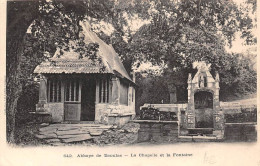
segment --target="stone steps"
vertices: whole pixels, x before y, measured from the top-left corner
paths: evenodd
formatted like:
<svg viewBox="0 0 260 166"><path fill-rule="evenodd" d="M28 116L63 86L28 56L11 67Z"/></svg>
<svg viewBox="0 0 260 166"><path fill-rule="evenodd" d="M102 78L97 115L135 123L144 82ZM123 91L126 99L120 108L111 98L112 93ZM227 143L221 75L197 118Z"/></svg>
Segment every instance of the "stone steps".
<svg viewBox="0 0 260 166"><path fill-rule="evenodd" d="M48 144L56 146L61 145L65 143L70 143L83 141L92 139L96 136L100 136L103 132L108 130L113 127L112 125L94 124L51 124L51 125L44 127L43 127L39 129L39 133L35 134L35 137L42 139Z"/></svg>
<svg viewBox="0 0 260 166"><path fill-rule="evenodd" d="M93 137L89 134L84 134L82 135L78 135L74 137L65 139L62 139L62 142L67 143L76 142L92 139Z"/></svg>
<svg viewBox="0 0 260 166"><path fill-rule="evenodd" d="M178 142L212 142L223 141L223 138L218 137L214 135L203 136L199 136L198 135L194 136L178 136Z"/></svg>
<svg viewBox="0 0 260 166"><path fill-rule="evenodd" d="M195 133L195 135L198 134L213 134L213 128L188 128L187 131L188 129L188 134L194 135Z"/></svg>

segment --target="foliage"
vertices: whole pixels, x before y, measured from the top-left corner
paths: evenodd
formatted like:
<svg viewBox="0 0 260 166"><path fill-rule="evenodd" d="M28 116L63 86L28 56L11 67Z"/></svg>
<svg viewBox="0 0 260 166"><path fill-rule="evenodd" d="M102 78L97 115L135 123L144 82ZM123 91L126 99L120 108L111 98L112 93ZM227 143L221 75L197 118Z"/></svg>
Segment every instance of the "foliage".
<svg viewBox="0 0 260 166"><path fill-rule="evenodd" d="M165 103L169 103L169 94L167 82L163 77L164 76L155 76L151 74L145 75L144 75L141 73L136 73L136 83L138 86L136 90L136 109L137 111L140 107L141 106L146 103L161 104L162 102Z"/></svg>
<svg viewBox="0 0 260 166"><path fill-rule="evenodd" d="M148 3L142 0L142 7L140 4L137 10L133 10L131 15L128 10L126 11L129 21L124 24L125 29L124 33L126 40L116 30L109 36L102 34L101 37L114 46L117 52L121 57L129 73L133 64L139 64L147 61L157 65L167 64L163 75L157 80L156 77L152 78L142 78L145 83L143 87L142 81L137 83L141 85L136 93L143 94L137 102L143 100L147 102L160 103L162 99L169 98L161 96L167 96L170 94L159 95L153 88L148 86L153 84L151 80L159 81L158 84L167 87L164 82L173 83L177 88L178 98L182 101L187 100L186 92L188 73L194 73L197 71L192 68L192 63L197 60L203 60L212 64L211 69L213 76L217 70L220 74L220 100L228 100L230 96L235 96L239 97L245 94L256 92L256 71L251 67L253 63L249 58L239 55L226 52L226 46L232 47L232 42L235 38L237 32L241 32L241 37L245 40L245 44L252 45L256 44L256 38L251 31L256 25L252 17L256 17L256 1L247 1L241 6L232 1L221 0L213 1L208 1L190 0L192 1L153 0ZM139 20L148 22L135 32L130 27L129 23L135 18L133 13L137 13ZM160 80L164 80L163 84ZM158 95L158 99L154 100ZM152 89L147 91L146 89Z"/></svg>
<svg viewBox="0 0 260 166"><path fill-rule="evenodd" d="M140 118L138 119L143 120L153 120L170 121L174 121L178 120L178 119L175 112L168 112L160 111L157 109L150 106L146 107L143 107L140 111Z"/></svg>
<svg viewBox="0 0 260 166"><path fill-rule="evenodd" d="M251 122L257 122L257 108L253 108L255 109L252 111L246 111L242 109L241 108L241 113L229 114L225 114L225 122L228 123L236 123Z"/></svg>
<svg viewBox="0 0 260 166"><path fill-rule="evenodd" d="M40 130L39 129L41 126L37 124L19 124L21 125L15 127L17 127L17 130L15 130L15 143L19 146L24 146L22 147L29 146L43 146L47 144L41 139L35 137L34 133L36 133Z"/></svg>
<svg viewBox="0 0 260 166"><path fill-rule="evenodd" d="M247 95L251 93L255 93L257 89L257 74L254 68L253 69L253 64L254 58L250 57L246 57L241 54L231 54L225 57L224 56L223 64L221 69L219 69L220 77L220 99L223 100L227 100L230 96L234 95L232 96L242 97L243 95Z"/></svg>
<svg viewBox="0 0 260 166"><path fill-rule="evenodd" d="M239 9L235 3L231 1L220 0L214 1L201 1L197 0L185 1L175 1L167 0L165 1L155 0L144 7L148 12L142 14L146 16L150 21L148 24L143 25L128 41L129 47L128 47L133 57L139 56L135 58L141 62L145 60L151 61L156 64L159 64L163 61L168 64L169 70L187 67L195 60L206 60L207 62L216 63L216 67L218 67L219 56L225 54L225 44L232 46L232 41L234 38L237 31L243 31L244 37L250 44L249 40L253 42L251 34L252 25L252 21L249 16L245 13L243 9ZM244 33L245 29L248 33Z"/></svg>
<svg viewBox="0 0 260 166"><path fill-rule="evenodd" d="M186 1L160 0L135 0L131 1L119 0L110 0L106 1L102 0L58 1L55 0L51 1L40 0L38 1L8 1L7 6L7 89L7 138L12 140L12 131L14 131L15 117L17 110L17 102L24 88L28 83L28 78L34 67L47 57L43 54L48 51L52 56L56 48L71 49L80 53L80 57L87 56L94 59L99 46L94 43L86 45L80 35L81 28L80 21L85 19L100 22L102 21L111 24L115 30L110 36L100 35L106 38L108 43L112 44L124 63L129 73L131 70L131 66L135 63L139 64L143 62L150 61L157 65L168 64L164 73L165 81L159 78L155 81L150 81L158 85L157 87L162 89L158 91L149 92L149 97L145 97L146 101L156 103L161 100L156 99L157 95L165 101L167 96L163 89L167 89L166 83L171 80L184 91L186 80L186 73L193 71L191 67L192 62L196 60L204 60L211 63L213 70L217 70L224 74L225 72L230 73L230 78L224 78L222 83L228 84L233 81L237 84L236 88L243 88L242 92L252 90L256 76L245 66L249 64L242 60L238 63L244 67L236 66L237 63L231 63L225 64L227 59L238 62L239 58L229 58L225 50L225 45L232 46L232 41L237 31L242 31L242 37L246 39L246 44L255 44L256 38L252 35L253 21L249 15L248 8L239 8L234 2L225 0L211 0L207 1L195 0ZM131 29L132 26L131 21L137 18L141 21L149 21L138 30ZM255 12L256 0L251 0L246 3L253 5ZM235 77L243 72L243 77L237 80ZM32 33L31 35L26 35L29 26ZM71 39L75 42L77 47L70 45ZM242 78L249 80L244 84ZM152 78L145 78L147 83ZM28 42L30 46L24 45Z"/></svg>
<svg viewBox="0 0 260 166"><path fill-rule="evenodd" d="M6 99L6 103L7 139L8 142L15 142L15 123L17 108L17 102L20 95L22 91L21 70L21 63L20 65L21 58L24 48L23 41L24 43L24 37L27 30L29 26L38 13L38 5L39 5L38 1L16 2L7 2L7 45L6 49L7 53L6 58L6 92L7 96Z"/></svg>
<svg viewBox="0 0 260 166"><path fill-rule="evenodd" d="M6 58L7 62L6 68L7 72L6 79L7 98L6 102L7 126L7 138L8 142L14 142L15 123L17 108L17 102L23 91L23 87L27 84L29 72L42 60L46 58L44 53L48 52L52 55L55 51L57 47L68 49L70 40L75 40L78 47L74 48L83 56L88 55L86 56L94 57L98 47L94 44L89 45L89 46L84 43L82 45L82 38L78 35L80 30L79 21L83 19L86 15L98 18L99 19L106 17L109 10L104 10L104 5L105 1L49 1L42 0L38 1L7 1L7 54ZM29 27L30 31L31 29L32 35L25 37ZM25 43L29 43L33 41L30 48L26 47ZM30 64L28 69L26 64Z"/></svg>
<svg viewBox="0 0 260 166"><path fill-rule="evenodd" d="M36 104L38 103L39 97L39 85L38 83L34 83L26 86L24 88L21 95L18 100L17 107L16 126L27 123L31 120L31 115L28 113L30 112L34 112L35 110Z"/></svg>
<svg viewBox="0 0 260 166"><path fill-rule="evenodd" d="M225 48L227 44L230 47L237 31L240 31L247 44L255 44L256 41L254 36L252 36L253 20L251 19L247 8L239 8L234 2L222 0L212 1L200 1L196 0L188 1L155 1L153 3L153 9L150 13L151 20L149 24L144 25L133 37L130 43L132 54L136 54L141 62L145 60L151 61L155 64L159 65L164 62L168 65L163 75L165 82L174 83L180 93L178 93L179 98L187 100L183 94L187 94L187 81L188 73L194 73L197 71L192 68L192 63L197 60L203 60L212 64L211 69L214 77L216 71L220 72L220 100L226 100L231 95L240 96L249 93L254 93L256 90L256 72L252 67L252 61L248 58L241 55L227 53ZM149 85L143 88L148 89ZM149 96L156 96L156 94L152 95L146 95ZM154 103L157 103L161 100L158 100Z"/></svg>

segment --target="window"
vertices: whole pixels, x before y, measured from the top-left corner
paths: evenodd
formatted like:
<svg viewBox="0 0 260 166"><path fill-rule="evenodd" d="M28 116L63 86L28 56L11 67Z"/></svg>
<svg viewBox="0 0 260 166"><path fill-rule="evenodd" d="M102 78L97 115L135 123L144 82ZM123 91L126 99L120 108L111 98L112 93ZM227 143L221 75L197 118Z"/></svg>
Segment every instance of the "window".
<svg viewBox="0 0 260 166"><path fill-rule="evenodd" d="M47 83L48 91L48 102L61 102L61 81L59 80L54 79L52 80L51 78L50 81L49 79Z"/></svg>
<svg viewBox="0 0 260 166"><path fill-rule="evenodd" d="M66 93L65 97L65 101L76 102L80 101L79 92L80 88L79 87L80 85L79 80L71 80L66 83L66 88L65 86L66 90L65 93Z"/></svg>
<svg viewBox="0 0 260 166"><path fill-rule="evenodd" d="M99 82L99 103L108 103L109 101L109 80L107 79L101 79Z"/></svg>
<svg viewBox="0 0 260 166"><path fill-rule="evenodd" d="M128 105L128 85L125 83L121 81L120 82L120 103L126 105Z"/></svg>

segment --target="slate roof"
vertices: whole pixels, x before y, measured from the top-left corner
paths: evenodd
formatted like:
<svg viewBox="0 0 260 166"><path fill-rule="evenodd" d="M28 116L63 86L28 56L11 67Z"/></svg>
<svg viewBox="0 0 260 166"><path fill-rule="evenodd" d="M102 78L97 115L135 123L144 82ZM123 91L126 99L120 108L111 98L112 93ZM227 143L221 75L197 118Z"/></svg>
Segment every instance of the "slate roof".
<svg viewBox="0 0 260 166"><path fill-rule="evenodd" d="M112 73L105 68L103 64L93 62L89 60L81 60L83 59L74 60L54 59L53 57L52 61L49 61L41 63L40 65L35 68L34 73L56 74L65 73L65 74L82 73L84 74L89 73Z"/></svg>
<svg viewBox="0 0 260 166"><path fill-rule="evenodd" d="M117 54L112 46L107 44L103 41L92 31L91 32L90 26L88 22L81 23L84 31L80 35L84 35L84 39L86 43L99 43L99 50L97 53L100 58L101 56L101 63L92 61L85 57L81 59L78 59L78 53L71 51L64 52L64 54L59 58L57 58L57 54L59 54L59 48L51 59L52 62L49 61L43 62L35 68L34 73L53 73L57 74L64 73L68 74L77 73L110 73L119 75L131 81L132 83L132 79L130 78Z"/></svg>

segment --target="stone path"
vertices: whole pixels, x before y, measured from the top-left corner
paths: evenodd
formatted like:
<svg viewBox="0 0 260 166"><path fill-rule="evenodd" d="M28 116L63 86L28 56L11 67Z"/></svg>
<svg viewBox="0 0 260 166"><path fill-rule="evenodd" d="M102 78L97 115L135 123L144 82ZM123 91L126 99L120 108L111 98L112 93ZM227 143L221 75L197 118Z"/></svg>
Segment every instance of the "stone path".
<svg viewBox="0 0 260 166"><path fill-rule="evenodd" d="M63 145L67 143L70 143L83 141L92 139L96 136L100 136L103 132L115 127L111 126L113 125L93 124L52 124L45 127L40 128L38 133L35 134L36 138L43 139L47 144L59 146L57 145Z"/></svg>

